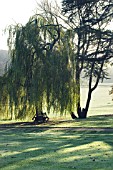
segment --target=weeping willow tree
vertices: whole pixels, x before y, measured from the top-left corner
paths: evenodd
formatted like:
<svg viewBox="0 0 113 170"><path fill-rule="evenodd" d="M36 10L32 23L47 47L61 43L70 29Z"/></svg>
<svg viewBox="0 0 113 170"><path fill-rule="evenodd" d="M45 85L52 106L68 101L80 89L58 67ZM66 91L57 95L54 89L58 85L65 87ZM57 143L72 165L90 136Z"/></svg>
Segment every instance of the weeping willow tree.
<svg viewBox="0 0 113 170"><path fill-rule="evenodd" d="M29 21L25 26L19 25L9 27L9 36L8 40L9 50L11 58L11 62L5 74L5 77L7 81L6 88L6 94L7 98L5 100L6 104L8 102L12 117L21 118L34 114L35 109L38 108L39 111L47 111L48 113L51 111L58 113L59 112L62 114L74 110L75 104L75 66L73 42L73 32L70 30L63 29L62 25L60 25L56 16L51 13L46 13L46 17L40 14L40 15L36 14L35 16L31 17ZM4 87L2 91L4 93ZM3 98L3 93L1 95Z"/></svg>

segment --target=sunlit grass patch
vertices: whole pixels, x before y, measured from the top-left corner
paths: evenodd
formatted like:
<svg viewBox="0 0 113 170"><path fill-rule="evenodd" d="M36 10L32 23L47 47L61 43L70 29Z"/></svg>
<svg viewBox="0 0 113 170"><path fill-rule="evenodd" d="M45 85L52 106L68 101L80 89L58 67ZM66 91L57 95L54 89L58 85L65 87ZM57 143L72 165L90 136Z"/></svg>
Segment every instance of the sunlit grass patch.
<svg viewBox="0 0 113 170"><path fill-rule="evenodd" d="M66 120L68 119L64 120L66 119L59 121L57 119L56 123L53 124L52 126L59 127L111 127L112 129L113 125L113 115L105 116L107 115L102 115L98 116L91 116L86 119L78 119L72 120L70 119ZM54 121L55 123L55 119Z"/></svg>
<svg viewBox="0 0 113 170"><path fill-rule="evenodd" d="M106 170L113 170L113 140L112 142L113 137L113 133L104 131L103 132L93 131L92 132L88 131L84 131L80 132L76 131L55 129L50 128L39 130L37 126L33 128L22 127L24 128L2 128L0 131L0 160L1 158L0 169L3 170L59 170L69 170L73 169L82 170L95 170L99 169Z"/></svg>
<svg viewBox="0 0 113 170"><path fill-rule="evenodd" d="M72 120L70 116L64 117L66 116L62 117L50 118L49 122L41 124L33 124L33 121L28 122L14 121L15 120L11 121L0 121L0 126L5 127L22 127L26 126L31 128L32 127L41 127L42 129L42 125L44 127L52 128L50 127L83 127L81 128L88 127L98 127L98 128L100 127L113 128L113 115L98 115L96 116L90 116L85 119L78 119Z"/></svg>

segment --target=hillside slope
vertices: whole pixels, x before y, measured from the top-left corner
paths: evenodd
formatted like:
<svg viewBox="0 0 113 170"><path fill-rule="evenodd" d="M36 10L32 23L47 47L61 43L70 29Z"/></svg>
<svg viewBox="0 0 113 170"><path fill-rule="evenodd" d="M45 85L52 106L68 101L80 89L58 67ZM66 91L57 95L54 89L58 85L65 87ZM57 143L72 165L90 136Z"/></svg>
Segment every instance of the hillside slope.
<svg viewBox="0 0 113 170"><path fill-rule="evenodd" d="M8 61L9 60L8 51L4 50L0 50L0 75L3 75L6 64Z"/></svg>

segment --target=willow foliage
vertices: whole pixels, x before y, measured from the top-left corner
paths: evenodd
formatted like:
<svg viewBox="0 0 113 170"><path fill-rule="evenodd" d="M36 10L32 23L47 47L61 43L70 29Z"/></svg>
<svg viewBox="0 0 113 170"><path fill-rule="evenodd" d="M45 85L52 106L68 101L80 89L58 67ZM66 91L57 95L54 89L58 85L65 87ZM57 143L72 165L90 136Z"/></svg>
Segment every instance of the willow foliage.
<svg viewBox="0 0 113 170"><path fill-rule="evenodd" d="M15 109L15 117L25 117L27 113L32 113L28 111L35 109L37 106L39 110L48 111L48 113L51 111L58 113L59 112L62 114L66 112L69 112L74 109L75 105L75 62L74 64L75 59L75 55L73 49L73 32L70 30L63 30L62 26L58 22L56 18L50 22L46 19L42 17L37 15L38 16L31 17L29 21L25 26L19 25L9 28L9 37L8 41L9 45L11 59L11 63L6 74L7 80L7 91L9 98L10 107Z"/></svg>

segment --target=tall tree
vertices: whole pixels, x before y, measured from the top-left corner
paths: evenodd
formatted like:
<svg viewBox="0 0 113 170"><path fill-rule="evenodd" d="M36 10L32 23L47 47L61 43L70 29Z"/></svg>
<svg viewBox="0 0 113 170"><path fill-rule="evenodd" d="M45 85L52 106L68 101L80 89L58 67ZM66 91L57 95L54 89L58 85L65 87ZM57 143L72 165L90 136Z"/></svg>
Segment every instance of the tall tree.
<svg viewBox="0 0 113 170"><path fill-rule="evenodd" d="M62 26L59 22L56 16L49 9L48 13L47 10L42 14L37 14L30 18L29 22L25 26L19 25L9 27L9 36L8 43L10 51L11 63L9 68L6 74L8 81L7 86L7 90L9 98L10 107L13 113L14 109L17 117L25 117L29 110L35 110L36 107L40 111L46 109L49 113L51 109L57 112L63 113L67 111L71 111L75 106L75 79L74 75L75 65L73 55L74 57L73 44L73 32L70 30L64 30Z"/></svg>
<svg viewBox="0 0 113 170"><path fill-rule="evenodd" d="M79 118L86 118L91 98L92 93L96 88L98 85L100 79L105 79L107 74L105 70L106 65L109 61L109 60L113 55L113 32L109 30L106 29L106 27L112 19L113 15L113 1L111 0L80 0L82 1L76 0L69 1L67 0L63 0L62 4L63 8L63 12L67 15L68 13L68 20L71 24L75 33L76 55L76 81L78 89L78 96L80 96L80 75L82 70L85 72L85 77L88 77L89 81L89 88L88 95L85 108L81 109L80 104L80 97L78 99L78 108L77 110Z"/></svg>

